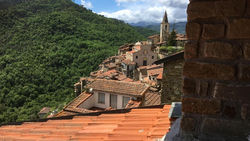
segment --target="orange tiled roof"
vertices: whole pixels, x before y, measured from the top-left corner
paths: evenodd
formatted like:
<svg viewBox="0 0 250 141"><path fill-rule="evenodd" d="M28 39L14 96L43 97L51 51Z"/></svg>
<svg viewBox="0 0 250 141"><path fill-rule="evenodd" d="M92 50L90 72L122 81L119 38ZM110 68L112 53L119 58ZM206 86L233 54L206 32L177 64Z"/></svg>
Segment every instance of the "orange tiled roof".
<svg viewBox="0 0 250 141"><path fill-rule="evenodd" d="M93 88L94 90L107 92L121 94L127 95L140 96L144 94L147 90L149 87L141 83L127 82L112 80L97 79L97 80L92 83L89 85L88 86L89 88Z"/></svg>
<svg viewBox="0 0 250 141"><path fill-rule="evenodd" d="M55 115L55 117L58 117L70 115L75 115L77 113L85 113L96 112L94 111L82 108L78 108L78 106L84 102L89 98L93 95L92 94L84 92L81 94L72 101L67 105L64 107L62 111Z"/></svg>
<svg viewBox="0 0 250 141"><path fill-rule="evenodd" d="M152 64L154 65L144 66L140 66L139 69L147 69L147 70L151 69L162 68L162 66L160 65Z"/></svg>
<svg viewBox="0 0 250 141"><path fill-rule="evenodd" d="M184 34L176 34L176 40L182 41L186 41L187 39L186 35Z"/></svg>
<svg viewBox="0 0 250 141"><path fill-rule="evenodd" d="M6 125L0 127L0 140L9 140L32 141L72 141L70 140L79 141L109 141L122 140L151 141L159 139L163 137L169 130L171 123L170 118L169 120L168 115L171 105L164 105L166 106L148 107L134 109L130 109L122 112L105 113L105 112L94 115L83 115L67 117L63 118L63 117L55 119L46 119L40 122L25 122L20 125Z"/></svg>
<svg viewBox="0 0 250 141"><path fill-rule="evenodd" d="M146 91L145 97L145 101L144 105L146 106L157 105L161 104L161 97L159 93L159 92L148 91L147 93Z"/></svg>
<svg viewBox="0 0 250 141"><path fill-rule="evenodd" d="M148 70L148 75L151 76L158 75L163 73L163 68L160 68L156 69Z"/></svg>
<svg viewBox="0 0 250 141"><path fill-rule="evenodd" d="M158 80L162 80L163 76L163 73L160 73L157 77Z"/></svg>
<svg viewBox="0 0 250 141"><path fill-rule="evenodd" d="M125 108L132 108L139 107L141 105L142 101L136 101L131 99L128 103Z"/></svg>
<svg viewBox="0 0 250 141"><path fill-rule="evenodd" d="M124 64L131 65L135 65L136 63L128 59L126 59L122 61Z"/></svg>
<svg viewBox="0 0 250 141"><path fill-rule="evenodd" d="M136 50L141 50L141 46L138 45L134 47Z"/></svg>

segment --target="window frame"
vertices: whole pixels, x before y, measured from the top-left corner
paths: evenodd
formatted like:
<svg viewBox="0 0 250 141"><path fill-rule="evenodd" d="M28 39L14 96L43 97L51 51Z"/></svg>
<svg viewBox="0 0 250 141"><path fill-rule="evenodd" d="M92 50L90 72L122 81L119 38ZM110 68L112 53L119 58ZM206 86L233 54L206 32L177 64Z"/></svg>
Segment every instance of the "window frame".
<svg viewBox="0 0 250 141"><path fill-rule="evenodd" d="M105 104L105 93L99 92L98 93L98 104ZM103 95L103 99L104 98L102 102L101 97L101 95Z"/></svg>

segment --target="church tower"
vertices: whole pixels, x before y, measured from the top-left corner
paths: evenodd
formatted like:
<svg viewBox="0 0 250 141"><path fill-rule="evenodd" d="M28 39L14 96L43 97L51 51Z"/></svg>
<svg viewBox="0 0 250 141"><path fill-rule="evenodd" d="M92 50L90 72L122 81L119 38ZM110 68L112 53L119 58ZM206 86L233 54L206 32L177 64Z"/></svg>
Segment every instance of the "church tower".
<svg viewBox="0 0 250 141"><path fill-rule="evenodd" d="M162 23L161 22L160 36L160 42L162 42L167 41L167 40L169 33L169 26L170 26L168 22L167 12L165 10L165 12Z"/></svg>

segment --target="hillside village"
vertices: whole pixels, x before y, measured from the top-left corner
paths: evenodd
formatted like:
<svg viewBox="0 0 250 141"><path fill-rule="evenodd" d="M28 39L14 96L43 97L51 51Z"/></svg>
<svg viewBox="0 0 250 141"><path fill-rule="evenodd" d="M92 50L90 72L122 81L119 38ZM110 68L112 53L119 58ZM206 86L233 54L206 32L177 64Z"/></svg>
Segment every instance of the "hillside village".
<svg viewBox="0 0 250 141"><path fill-rule="evenodd" d="M41 119L2 124L0 126L0 140L3 141L80 141L250 141L250 35L249 20L250 4L245 0L240 1L234 0L212 0L206 1L200 0L189 1L187 12L188 16L187 21L186 32L188 41L185 44L185 50L166 55L162 52L160 45L153 46L150 41L142 42L144 41L126 45L124 53L120 53L112 59L107 59L100 65L100 69L87 78L81 78L75 85L75 91L78 96L66 106L61 112L46 118L49 108L43 108L40 114ZM153 75L147 70L153 70L162 68L164 73L156 73L154 79L151 79ZM160 42L169 41L171 36L165 36L167 40L162 39L163 31L160 35L152 36L159 38ZM141 53L146 56L136 63L137 55ZM155 59L152 54L147 56L150 50L160 56ZM160 104L156 105L151 105L160 99ZM144 72L140 74L140 67L144 67ZM109 77L111 73L110 70L113 70L114 77ZM163 28L165 22L163 20L162 29L168 29L167 27ZM178 101L182 95L181 103L172 101ZM157 53L157 48L160 46L160 53ZM162 74L161 84L158 81ZM120 75L124 77L119 80ZM146 78L152 82L145 81ZM186 40L181 40L182 44ZM123 59L119 60L122 55Z"/></svg>
<svg viewBox="0 0 250 141"><path fill-rule="evenodd" d="M167 54L159 48L166 46L170 37L170 31L167 13L165 12L161 25L161 29L160 34L150 36L147 41L140 41L123 45L118 50L118 55L107 58L99 65L99 69L95 72L91 72L90 77L82 77L75 85L74 83L76 97L73 101L66 105L62 111L57 114L52 113L50 116L59 116L71 115L77 113L86 113L116 109L132 108L136 107L158 105L166 103L171 104L171 102L176 102L180 101L181 91L181 76L184 59L183 58L183 46L186 41L186 36L182 34L176 34L176 46L174 47L177 53ZM42 109L39 114L39 115L43 114L44 109ZM163 77L168 77L168 78L163 81ZM175 89L168 89L168 87Z"/></svg>

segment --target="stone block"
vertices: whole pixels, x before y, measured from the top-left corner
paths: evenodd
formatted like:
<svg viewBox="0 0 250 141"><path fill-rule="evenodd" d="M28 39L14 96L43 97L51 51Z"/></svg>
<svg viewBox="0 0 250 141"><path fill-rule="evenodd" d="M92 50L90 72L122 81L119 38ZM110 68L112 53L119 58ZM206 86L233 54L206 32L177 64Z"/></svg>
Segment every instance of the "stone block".
<svg viewBox="0 0 250 141"><path fill-rule="evenodd" d="M191 2L188 6L187 12L188 14L188 18L189 22L191 20L202 18L207 18L214 17L216 16L216 12L215 3L212 1L193 1L195 2Z"/></svg>
<svg viewBox="0 0 250 141"><path fill-rule="evenodd" d="M201 27L200 24L196 23L192 23L188 22L186 26L186 30L187 38L190 40L199 40L200 35L201 31Z"/></svg>
<svg viewBox="0 0 250 141"><path fill-rule="evenodd" d="M226 100L233 101L246 102L247 104L250 100L250 93L249 95L250 89L250 84L239 84L231 83L233 84L216 83L214 91L214 94L215 98Z"/></svg>
<svg viewBox="0 0 250 141"><path fill-rule="evenodd" d="M186 62L184 65L184 70L183 75L190 78L197 78L210 79L227 80L234 80L236 79L235 72L236 72L236 68L235 67L231 65L221 64L196 62Z"/></svg>
<svg viewBox="0 0 250 141"><path fill-rule="evenodd" d="M217 15L228 17L233 17L237 16L238 17L243 15L244 13L246 1L244 0L223 0L215 2L217 13Z"/></svg>
<svg viewBox="0 0 250 141"><path fill-rule="evenodd" d="M196 89L196 84L195 80L190 79L186 78L184 78L183 81L183 91L184 95L195 95Z"/></svg>
<svg viewBox="0 0 250 141"><path fill-rule="evenodd" d="M223 117L231 118L231 119L236 117L237 115L237 106L230 101L231 104L224 104L223 107L222 113Z"/></svg>
<svg viewBox="0 0 250 141"><path fill-rule="evenodd" d="M249 17L250 15L250 4L249 0L247 0L246 4L247 2L246 7L246 11L245 16Z"/></svg>
<svg viewBox="0 0 250 141"><path fill-rule="evenodd" d="M204 46L204 57L214 58L223 59L236 59L241 55L240 48L237 47L225 42L221 42L215 41L217 42L206 42Z"/></svg>
<svg viewBox="0 0 250 141"><path fill-rule="evenodd" d="M248 44L245 44L244 49L244 57L246 60L250 60L250 43L246 43Z"/></svg>
<svg viewBox="0 0 250 141"><path fill-rule="evenodd" d="M229 20L228 27L227 38L230 39L250 39L250 25L249 27L250 23L250 19L243 18L241 19L237 19Z"/></svg>
<svg viewBox="0 0 250 141"><path fill-rule="evenodd" d="M183 117L181 123L181 129L185 131L186 132L194 132L195 131L196 123L197 123L196 119L188 117Z"/></svg>
<svg viewBox="0 0 250 141"><path fill-rule="evenodd" d="M205 81L201 81L201 80L197 82L197 92L196 92L199 97L207 97L208 95L209 83Z"/></svg>
<svg viewBox="0 0 250 141"><path fill-rule="evenodd" d="M207 40L214 39L219 39L224 37L225 31L225 25L223 24L204 24L203 29L202 38Z"/></svg>
<svg viewBox="0 0 250 141"><path fill-rule="evenodd" d="M186 59L197 58L198 52L198 44L196 43L189 42L185 44L185 49L184 47L185 52L184 57Z"/></svg>
<svg viewBox="0 0 250 141"><path fill-rule="evenodd" d="M250 82L250 64L240 64L239 67L239 78L241 81L245 81Z"/></svg>
<svg viewBox="0 0 250 141"><path fill-rule="evenodd" d="M186 98L184 97L182 101L182 111L186 113L202 114L209 115L215 115L219 113L221 108L221 101L216 99L209 99L193 98Z"/></svg>
<svg viewBox="0 0 250 141"><path fill-rule="evenodd" d="M250 120L250 105L248 104L244 104L243 106L242 104L241 111L241 115L242 119L246 120Z"/></svg>
<svg viewBox="0 0 250 141"><path fill-rule="evenodd" d="M207 118L203 121L202 125L201 130L202 133L210 135L215 135L224 136L222 135L229 136L239 136L243 137L245 136L247 137L249 133L250 129L250 124L248 123L244 123L243 121L239 120L233 120L219 119L211 118Z"/></svg>

